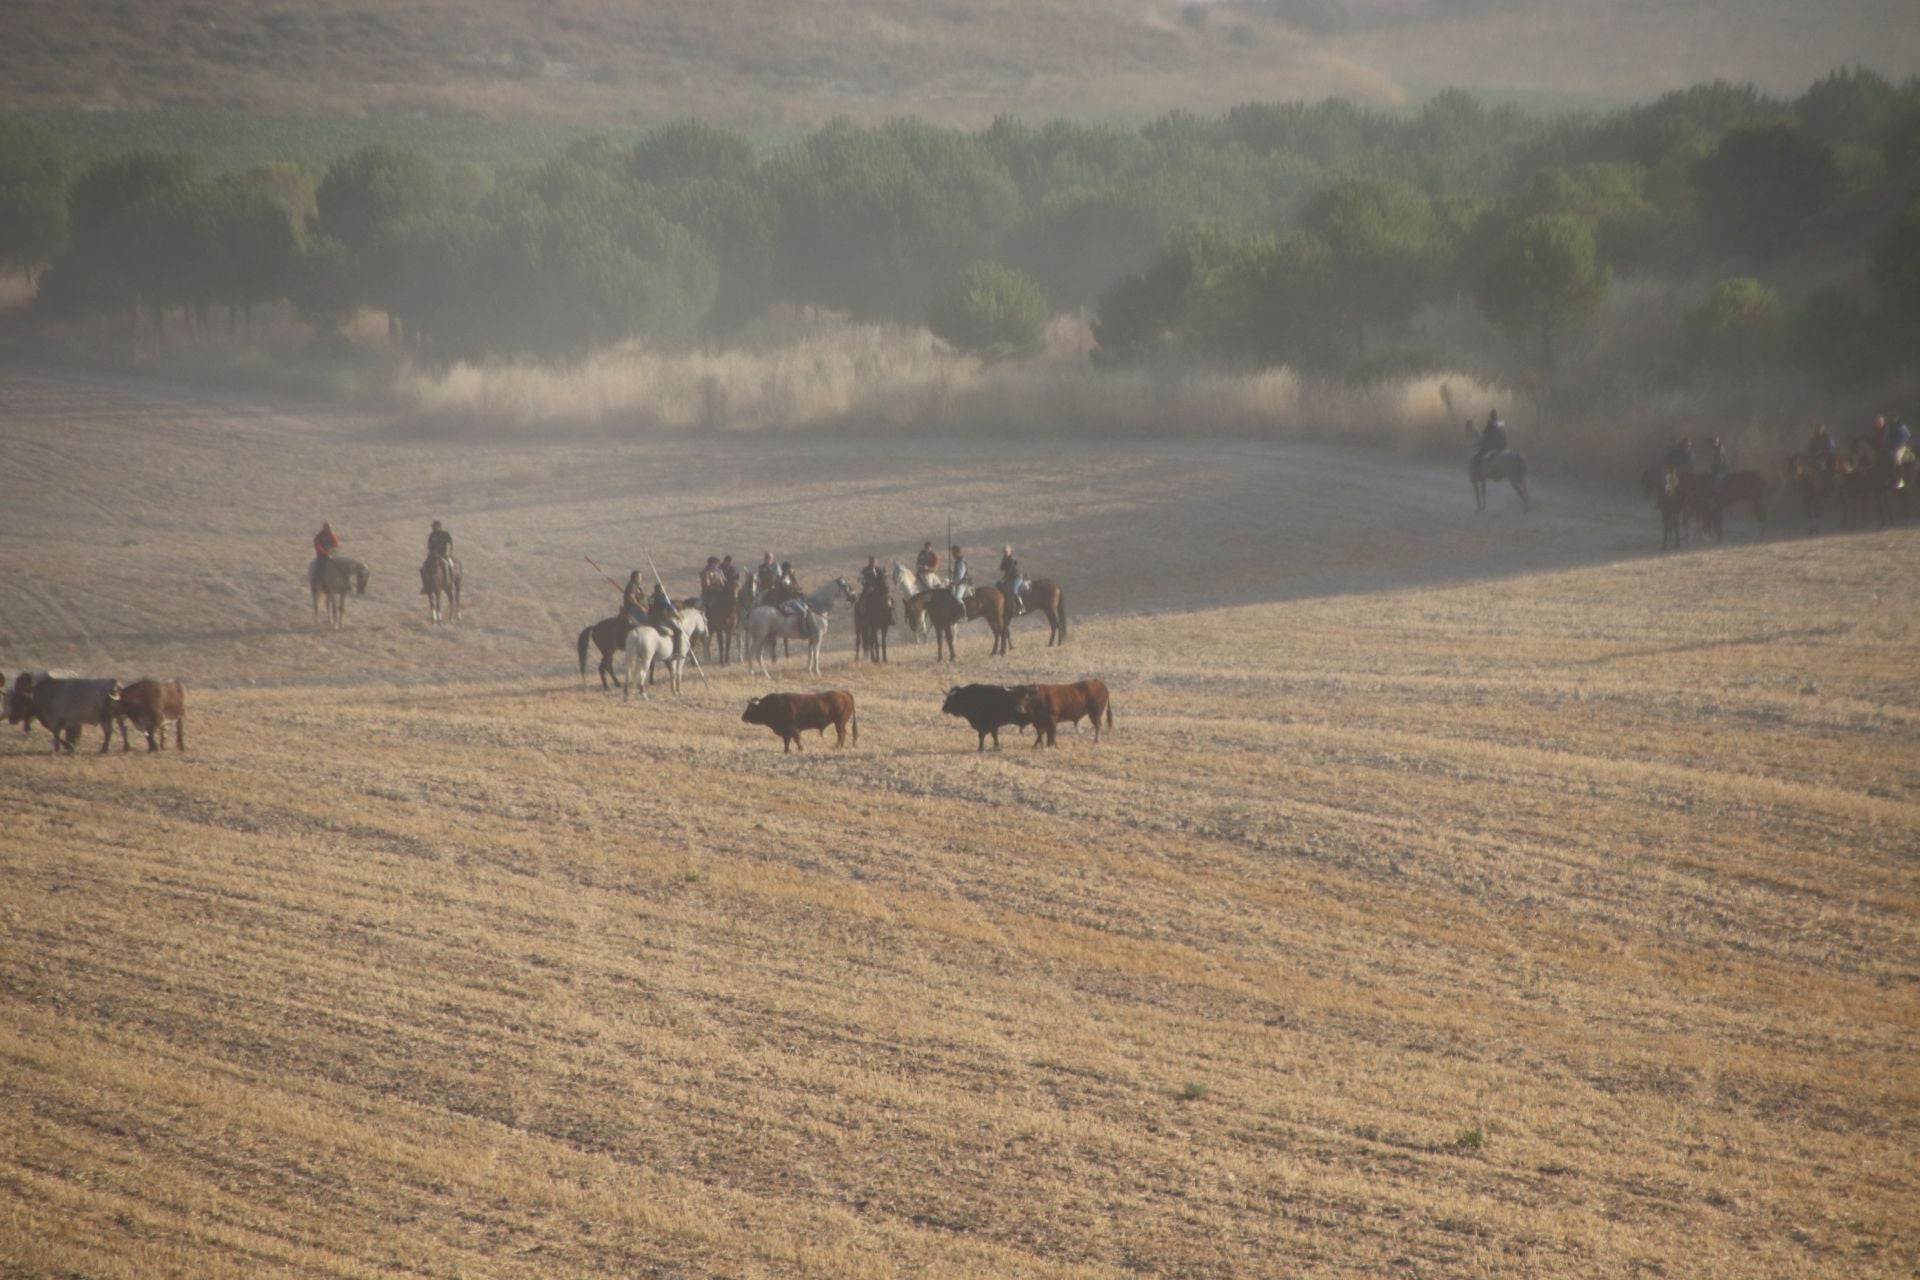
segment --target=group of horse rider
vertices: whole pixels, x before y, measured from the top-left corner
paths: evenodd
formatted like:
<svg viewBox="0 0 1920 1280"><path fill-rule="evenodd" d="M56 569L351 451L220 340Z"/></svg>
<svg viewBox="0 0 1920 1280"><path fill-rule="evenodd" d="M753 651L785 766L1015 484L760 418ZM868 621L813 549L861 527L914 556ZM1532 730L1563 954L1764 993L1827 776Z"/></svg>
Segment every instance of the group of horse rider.
<svg viewBox="0 0 1920 1280"><path fill-rule="evenodd" d="M1854 436L1853 452L1855 465L1876 469L1884 468L1892 488L1902 487L1905 470L1915 462L1911 430L1905 421L1890 422L1885 415L1879 415L1867 432ZM1831 476L1838 470L1840 456L1838 443L1825 424L1818 424L1805 451L1805 457L1816 473L1823 476Z"/></svg>
<svg viewBox="0 0 1920 1280"><path fill-rule="evenodd" d="M1907 470L1914 462L1911 430L1904 421L1890 422L1886 415L1879 415L1867 431L1854 435L1849 461L1856 470L1881 473L1892 488L1902 487ZM1825 423L1817 424L1802 454L1817 476L1832 477L1838 472L1842 455L1838 441ZM1707 437L1705 475L1713 492L1717 493L1734 470L1729 451L1719 435ZM1664 461L1667 469L1686 479L1700 473L1691 439L1679 435L1670 444Z"/></svg>
<svg viewBox="0 0 1920 1280"><path fill-rule="evenodd" d="M456 568L453 556L453 537L440 520L434 519L431 524L426 543L426 555L420 569L422 583L420 594L431 594L433 573L437 565L444 564L451 580ZM312 541L315 557L310 568L310 583L317 587L323 563L331 558L341 545L341 540L330 522L324 522Z"/></svg>
<svg viewBox="0 0 1920 1280"><path fill-rule="evenodd" d="M1011 544L1005 544L998 568L999 574L996 584L1010 603L1015 616L1025 613L1024 595L1027 582L1021 572ZM943 586L961 603L974 588L970 567L959 545L949 545L949 574ZM926 540L916 557L914 574L915 582L921 590L933 590L938 583L940 556L930 540ZM877 580L884 584L884 576L871 557L868 566L875 571ZM865 570L862 583L867 581Z"/></svg>

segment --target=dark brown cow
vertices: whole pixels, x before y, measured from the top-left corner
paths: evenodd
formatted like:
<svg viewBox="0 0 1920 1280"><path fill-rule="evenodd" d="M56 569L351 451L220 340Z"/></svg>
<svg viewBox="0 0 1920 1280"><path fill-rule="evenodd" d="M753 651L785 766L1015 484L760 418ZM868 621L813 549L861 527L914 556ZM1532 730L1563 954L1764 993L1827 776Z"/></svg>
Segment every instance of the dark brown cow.
<svg viewBox="0 0 1920 1280"><path fill-rule="evenodd" d="M1104 714L1107 729L1113 725L1108 688L1099 679L1090 679L1071 684L1036 684L1016 701L1016 709L1031 720L1036 732L1035 747L1056 745L1057 724L1064 722L1076 724L1083 718L1089 719L1093 726L1096 744L1100 739L1101 721Z"/></svg>
<svg viewBox="0 0 1920 1280"><path fill-rule="evenodd" d="M743 723L765 725L783 739L783 753L800 746L800 734L808 729L822 733L829 724L836 729L836 747L846 747L850 728L853 742L857 746L858 731L853 697L849 692L836 690L818 694L774 693L751 700L742 715Z"/></svg>
<svg viewBox="0 0 1920 1280"><path fill-rule="evenodd" d="M24 733L31 734L37 721L33 693L38 686L51 678L73 678L76 672L63 670L20 672L6 691L4 701L4 714L8 723L21 725Z"/></svg>
<svg viewBox="0 0 1920 1280"><path fill-rule="evenodd" d="M56 678L39 681L30 694L34 716L53 736L53 750L73 752L82 727L99 724L103 731L102 753L109 747L121 689L118 680L110 678Z"/></svg>
<svg viewBox="0 0 1920 1280"><path fill-rule="evenodd" d="M978 750L983 751L986 739L991 734L997 751L1001 747L999 731L1003 727L1014 726L1024 729L1031 723L1030 718L1018 709L1019 700L1035 686L1002 686L975 683L950 689L943 704L943 713L965 719L976 732L979 740Z"/></svg>
<svg viewBox="0 0 1920 1280"><path fill-rule="evenodd" d="M119 701L117 716L124 751L129 749L127 726L129 720L145 734L149 751L164 749L165 725L170 721L175 727L176 749L184 751L184 693L180 682L142 679L122 689Z"/></svg>

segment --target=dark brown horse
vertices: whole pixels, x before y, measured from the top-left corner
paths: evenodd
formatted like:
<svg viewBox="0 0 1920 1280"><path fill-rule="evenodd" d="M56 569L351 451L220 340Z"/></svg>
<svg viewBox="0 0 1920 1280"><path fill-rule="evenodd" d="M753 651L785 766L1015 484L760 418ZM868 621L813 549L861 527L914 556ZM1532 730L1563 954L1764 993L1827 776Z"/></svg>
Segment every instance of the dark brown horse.
<svg viewBox="0 0 1920 1280"><path fill-rule="evenodd" d="M1897 466L1876 447L1861 439L1850 456L1840 460L1837 468L1839 475L1838 485L1842 511L1842 529L1848 529L1864 522L1865 513L1871 509L1877 517L1879 527L1885 529L1894 521L1896 498L1912 493L1920 476L1911 462Z"/></svg>
<svg viewBox="0 0 1920 1280"><path fill-rule="evenodd" d="M1007 653L1013 645L1007 622L1005 597L997 587L980 587L968 593L963 604L955 600L950 589L945 588L919 593L907 601L908 624L917 628L922 614L930 624L936 639L936 661L944 655L947 659L958 661L954 645L954 630L963 621L984 619L996 638L992 652L996 656Z"/></svg>
<svg viewBox="0 0 1920 1280"><path fill-rule="evenodd" d="M598 647L601 657L598 669L604 692L620 684L619 677L614 668L614 655L624 653L626 640L635 625L623 612L590 625L580 632L577 642L580 677L584 684L589 643Z"/></svg>
<svg viewBox="0 0 1920 1280"><path fill-rule="evenodd" d="M1724 539L1723 515L1727 507L1746 503L1750 504L1758 526L1759 535L1764 538L1766 531L1764 500L1769 487L1759 472L1751 470L1728 473L1717 486L1709 476L1682 476L1691 485L1687 495L1699 516L1703 530L1719 541Z"/></svg>
<svg viewBox="0 0 1920 1280"><path fill-rule="evenodd" d="M1829 499L1837 495L1839 471L1823 469L1804 453L1796 453L1788 459L1788 476L1801 495L1807 519L1809 535L1816 532L1819 520Z"/></svg>
<svg viewBox="0 0 1920 1280"><path fill-rule="evenodd" d="M1690 505L1683 489L1681 474L1671 469L1664 470L1654 469L1643 473L1643 492L1653 499L1662 521L1662 551L1684 545L1684 518Z"/></svg>
<svg viewBox="0 0 1920 1280"><path fill-rule="evenodd" d="M711 635L718 645L717 661L721 666L730 662L734 642L743 616L738 594L722 585L717 585L703 593L702 608L708 620Z"/></svg>
<svg viewBox="0 0 1920 1280"><path fill-rule="evenodd" d="M1029 581L1020 597L1021 602L1029 612L1039 612L1047 618L1050 626L1049 647L1064 643L1067 637L1067 619L1062 588L1054 580L1041 578Z"/></svg>
<svg viewBox="0 0 1920 1280"><path fill-rule="evenodd" d="M854 605L857 656L879 663L887 662L887 634L895 622L891 595L883 588L864 590Z"/></svg>
<svg viewBox="0 0 1920 1280"><path fill-rule="evenodd" d="M436 556L429 561L423 574L430 603L430 620L435 623L460 620L460 608L462 572L460 562L450 557Z"/></svg>

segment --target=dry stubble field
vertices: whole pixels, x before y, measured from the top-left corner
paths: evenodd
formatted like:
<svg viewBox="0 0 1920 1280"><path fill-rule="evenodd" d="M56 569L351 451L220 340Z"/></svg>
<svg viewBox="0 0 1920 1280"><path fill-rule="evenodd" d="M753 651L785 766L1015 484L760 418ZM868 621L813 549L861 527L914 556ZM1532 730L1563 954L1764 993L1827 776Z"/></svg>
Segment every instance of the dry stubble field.
<svg viewBox="0 0 1920 1280"><path fill-rule="evenodd" d="M491 444L463 451L341 412L18 368L0 374L0 669L50 665L190 681L187 755L52 758L44 733L0 743L0 1273L25 1276L1586 1276L1909 1275L1920 1261L1920 875L1920 581L1916 533L1770 541L1655 559L1651 512L1546 479L1536 513L1475 516L1457 473L1297 447L968 445L789 438ZM859 698L860 747L788 757L737 713L755 684L733 669L681 700L629 706L579 687L570 643L611 601L578 557L630 568L644 547L679 582L709 548L790 553L812 578L941 534L946 504L969 542L1019 542L1031 568L1067 579L1076 631L1063 651L1023 623L1012 659L990 660L979 623L961 639L966 679L1105 677L1116 693L1114 737L984 755L936 706L949 675L904 641L885 671L853 667L841 614L824 679ZM338 635L314 627L299 583L306 537L325 515L376 571ZM459 535L471 584L467 623L434 631L408 588L428 517Z"/></svg>

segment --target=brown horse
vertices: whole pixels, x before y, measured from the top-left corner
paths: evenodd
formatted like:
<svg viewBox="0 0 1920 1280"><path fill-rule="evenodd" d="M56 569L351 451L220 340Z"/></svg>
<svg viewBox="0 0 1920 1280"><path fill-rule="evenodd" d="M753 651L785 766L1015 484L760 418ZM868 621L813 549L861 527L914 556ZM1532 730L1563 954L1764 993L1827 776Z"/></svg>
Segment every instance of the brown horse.
<svg viewBox="0 0 1920 1280"><path fill-rule="evenodd" d="M461 564L457 559L437 556L429 561L424 571L425 584L430 603L430 620L435 623L460 620L461 577Z"/></svg>
<svg viewBox="0 0 1920 1280"><path fill-rule="evenodd" d="M1039 612L1047 618L1050 626L1049 647L1064 643L1067 637L1067 619L1062 588L1054 580L1042 578L1029 581L1019 600L1029 612Z"/></svg>
<svg viewBox="0 0 1920 1280"><path fill-rule="evenodd" d="M1843 530L1862 523L1869 507L1876 514L1880 528L1887 528L1894 520L1896 498L1911 494L1920 478L1913 463L1909 461L1897 466L1876 447L1863 439L1856 446L1851 456L1841 459L1837 467Z"/></svg>
<svg viewBox="0 0 1920 1280"><path fill-rule="evenodd" d="M1751 470L1728 473L1716 488L1710 476L1688 476L1683 478L1691 483L1690 498L1701 518L1702 529L1719 541L1724 539L1723 515L1727 507L1744 503L1750 504L1758 526L1759 536L1765 538L1766 528L1764 500L1769 487L1759 472Z"/></svg>
<svg viewBox="0 0 1920 1280"><path fill-rule="evenodd" d="M1838 471L1823 469L1804 453L1796 453L1788 459L1788 475L1802 497L1810 535L1815 532L1828 499L1836 495L1839 477Z"/></svg>
<svg viewBox="0 0 1920 1280"><path fill-rule="evenodd" d="M623 652L628 635L636 624L623 612L585 627L579 634L577 643L580 677L584 684L589 643L599 648L601 656L598 670L604 691L619 685L619 677L613 666L614 656Z"/></svg>
<svg viewBox="0 0 1920 1280"><path fill-rule="evenodd" d="M892 598L883 586L879 589L869 589L862 592L854 607L857 655L877 663L887 663L887 633L895 623Z"/></svg>
<svg viewBox="0 0 1920 1280"><path fill-rule="evenodd" d="M364 562L348 557L334 555L316 561L310 569L310 587L313 595L314 609L318 614L320 598L326 597L328 624L336 629L343 625L348 590L364 596L370 572Z"/></svg>
<svg viewBox="0 0 1920 1280"><path fill-rule="evenodd" d="M1653 496L1662 521L1662 550L1677 549L1684 545L1684 518L1689 504L1682 489L1680 473L1669 470L1661 474L1653 487Z"/></svg>
<svg viewBox="0 0 1920 1280"><path fill-rule="evenodd" d="M963 621L984 619L996 638L992 653L996 656L1009 652L1013 639L1007 624L1005 598L997 587L982 587L969 592L963 604L954 599L951 589L944 588L918 593L907 601L908 624L917 629L922 615L930 623L936 639L936 659L958 660L954 645L954 629Z"/></svg>
<svg viewBox="0 0 1920 1280"><path fill-rule="evenodd" d="M718 664L723 665L729 664L736 635L743 617L738 594L722 585L717 585L703 593L702 608L708 620L711 636L718 641Z"/></svg>

